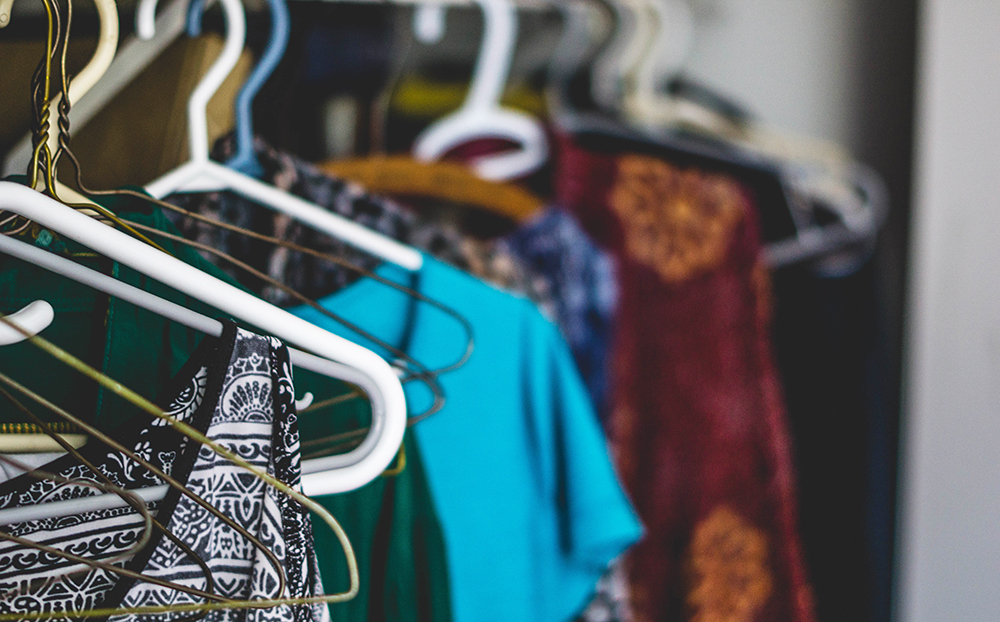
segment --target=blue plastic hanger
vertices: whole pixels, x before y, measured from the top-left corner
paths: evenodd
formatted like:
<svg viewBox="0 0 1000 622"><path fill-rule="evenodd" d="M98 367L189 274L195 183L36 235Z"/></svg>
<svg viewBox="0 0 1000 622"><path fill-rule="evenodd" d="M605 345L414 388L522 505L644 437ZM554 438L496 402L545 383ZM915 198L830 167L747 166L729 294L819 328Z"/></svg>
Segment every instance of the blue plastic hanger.
<svg viewBox="0 0 1000 622"><path fill-rule="evenodd" d="M224 164L228 167L253 177L261 177L264 171L256 156L253 143L254 136L252 112L252 103L257 93L270 76L279 63L287 47L290 33L290 20L288 8L285 0L268 0L271 16L271 32L267 46L259 61L239 93L236 102L236 120L235 127L237 146L237 152ZM206 0L190 0L187 20L187 32L190 37L198 36L201 32L201 18Z"/></svg>

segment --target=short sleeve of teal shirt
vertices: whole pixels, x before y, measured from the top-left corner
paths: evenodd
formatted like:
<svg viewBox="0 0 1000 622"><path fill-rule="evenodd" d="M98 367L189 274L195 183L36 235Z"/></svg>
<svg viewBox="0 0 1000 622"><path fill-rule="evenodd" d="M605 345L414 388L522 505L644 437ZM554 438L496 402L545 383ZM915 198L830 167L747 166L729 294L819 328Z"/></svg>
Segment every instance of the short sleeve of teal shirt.
<svg viewBox="0 0 1000 622"><path fill-rule="evenodd" d="M494 288L426 255L419 279L421 293L456 310L472 324L476 346L466 365L440 377L447 402L441 411L414 427L444 534L451 582L452 611L455 622L570 620L584 605L609 562L641 535L640 526L616 478L597 419L567 347L557 331L530 302ZM399 345L406 328L407 300L404 295L372 280L364 280L321 301L322 305L388 342ZM408 354L431 368L452 364L464 350L465 334L454 319L428 305L418 305ZM299 316L376 349L311 308L294 309ZM428 393L413 382L406 388L411 410L417 413L428 401ZM405 283L405 275L396 268L382 268L381 275Z"/></svg>

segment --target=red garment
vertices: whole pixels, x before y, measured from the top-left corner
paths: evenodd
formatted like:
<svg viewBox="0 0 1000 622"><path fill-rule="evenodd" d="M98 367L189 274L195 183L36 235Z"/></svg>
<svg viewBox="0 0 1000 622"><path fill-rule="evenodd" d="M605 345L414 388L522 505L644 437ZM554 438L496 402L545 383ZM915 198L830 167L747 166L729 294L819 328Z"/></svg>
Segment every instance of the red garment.
<svg viewBox="0 0 1000 622"><path fill-rule="evenodd" d="M814 612L798 535L790 441L781 389L770 342L770 282L760 256L760 236L753 189L730 175L677 165L654 154L625 153L611 145L607 150L585 149L563 135L558 144L555 184L558 202L574 210L588 233L617 256L621 298L612 363L613 406L609 426L619 473L648 531L644 540L630 551L627 562L637 622L814 622Z"/></svg>

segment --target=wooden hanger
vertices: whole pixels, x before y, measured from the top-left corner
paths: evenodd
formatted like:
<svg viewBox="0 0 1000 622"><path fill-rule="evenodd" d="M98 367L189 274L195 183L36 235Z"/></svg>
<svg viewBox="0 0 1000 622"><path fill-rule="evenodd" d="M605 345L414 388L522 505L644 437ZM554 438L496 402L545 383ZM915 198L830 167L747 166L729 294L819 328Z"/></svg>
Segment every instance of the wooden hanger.
<svg viewBox="0 0 1000 622"><path fill-rule="evenodd" d="M482 179L466 166L451 162L421 162L403 154L402 156L377 156L324 162L318 166L323 172L359 183L374 194L423 197L473 205L500 214L518 222L525 221L545 206L543 200L528 191L513 184Z"/></svg>

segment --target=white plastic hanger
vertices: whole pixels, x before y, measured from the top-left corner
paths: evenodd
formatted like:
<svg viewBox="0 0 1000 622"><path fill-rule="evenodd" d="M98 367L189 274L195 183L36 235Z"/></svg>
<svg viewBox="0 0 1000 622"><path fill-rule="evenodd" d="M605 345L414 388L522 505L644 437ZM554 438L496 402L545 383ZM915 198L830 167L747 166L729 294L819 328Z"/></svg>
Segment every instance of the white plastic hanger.
<svg viewBox="0 0 1000 622"><path fill-rule="evenodd" d="M9 321L33 336L48 327L54 318L54 310L48 302L41 300L37 300L29 304L20 310L6 316ZM26 338L24 334L4 324L0 324L0 347L21 342ZM6 238L8 236L0 236Z"/></svg>
<svg viewBox="0 0 1000 622"><path fill-rule="evenodd" d="M226 167L209 159L206 105L238 61L245 39L245 13L239 0L221 0L226 22L226 40L221 55L195 89L188 102L188 120L190 160L147 186L146 191L159 199L176 192L205 192L227 190L232 191L264 206L288 215L355 247L411 271L419 270L424 262L420 252L300 198ZM155 33L155 11L157 0L141 0L136 13L137 31L140 37L152 37Z"/></svg>
<svg viewBox="0 0 1000 622"><path fill-rule="evenodd" d="M595 102L607 111L616 111L620 108L626 82L651 41L653 30L652 17L641 0L611 0L608 4L614 15L615 29L611 40L595 60L593 68L591 94Z"/></svg>
<svg viewBox="0 0 1000 622"><path fill-rule="evenodd" d="M517 18L515 6L511 0L475 0L483 12L483 39L474 70L469 92L460 109L439 120L423 131L415 141L414 156L421 161L437 161L453 148L477 139L488 138L508 139L521 145L518 151L478 158L471 163L472 168L483 178L496 181L505 181L524 176L540 168L547 161L549 149L544 130L536 119L524 113L500 107L500 101L513 58L517 35Z"/></svg>
<svg viewBox="0 0 1000 622"><path fill-rule="evenodd" d="M546 93L546 103L550 113L558 124L564 117L576 114L567 95L569 84L577 71L597 50L601 43L606 41L614 34L615 20L595 2L587 0L574 0L557 3L557 8L562 18L562 27L559 39L555 46L547 68Z"/></svg>
<svg viewBox="0 0 1000 622"><path fill-rule="evenodd" d="M686 0L629 0L642 8L649 19L650 28L645 34L648 38L641 53L628 70L633 79L627 81L624 96L624 111L636 122L641 125L658 127L686 122L690 124L711 123L717 125L718 121L711 111L676 98L660 93L662 79L680 71L691 49L694 38L695 21L693 13Z"/></svg>
<svg viewBox="0 0 1000 622"><path fill-rule="evenodd" d="M303 484L308 495L321 495L350 491L360 487L377 477L392 461L401 443L406 424L406 405L402 387L391 367L374 352L335 335L95 220L44 195L24 186L10 182L0 182L0 210L6 210L31 220L160 282L244 321L295 346L327 359L336 376L362 389L371 401L373 420L382 419L386 423L361 462L348 466L342 466L351 459L340 455L306 461L303 466Z"/></svg>
<svg viewBox="0 0 1000 622"><path fill-rule="evenodd" d="M223 326L221 322L60 256L7 236L0 236L0 252L13 256L81 283L198 331L217 337L222 334ZM55 312L46 301L35 301L16 313L8 315L6 319L31 334L38 334L52 321ZM385 425L384 412L373 413L372 431L359 446L348 452L335 455L335 459L322 463L322 469L339 468L357 463L368 454ZM343 379L344 373L351 373L336 363L289 347L290 360L293 365L327 376ZM0 323L0 346L25 340L24 334ZM314 472L313 460L305 460L304 465L305 472ZM311 395L307 394L302 401L311 400ZM17 336L7 338L7 333Z"/></svg>
<svg viewBox="0 0 1000 622"><path fill-rule="evenodd" d="M773 268L826 258L818 269L829 274L851 273L868 256L856 251L872 243L885 218L887 204L883 181L869 168L848 160L840 151L815 140L790 137L758 126L738 127L722 113L698 103L657 92L662 78L679 71L692 45L695 24L692 11L686 0L615 0L611 3L620 22L614 41L595 63L594 98L608 109L618 103L616 85L620 85L621 105L632 124L642 129L644 134L655 139L672 130L683 128L725 138L748 162L770 163L780 169L785 189L804 199L790 202L795 233L786 239L767 244L764 251L766 264ZM838 215L839 222L828 224L813 223L814 201L818 201ZM563 125L572 132L580 127L571 118ZM583 123L600 130L594 120L586 119Z"/></svg>
<svg viewBox="0 0 1000 622"><path fill-rule="evenodd" d="M221 322L62 257L16 239L0 235L0 252L20 259L69 278L115 297L204 333L217 337L222 334L223 326ZM324 477L329 476L329 471L359 463L371 453L387 425L383 411L373 412L370 432L359 446L348 452L322 459L303 461L304 489L307 495L324 494L320 478L307 476L325 470ZM0 525L78 513L113 507L125 507L125 501L114 495L96 495L61 504L45 504L0 511ZM290 360L293 365L324 375L340 378L351 375L353 371L340 364L289 347ZM33 335L45 327L40 325L39 320L50 323L54 313L48 303L37 301L6 318ZM22 333L0 324L0 346L24 339ZM169 488L165 485L139 491L146 502L160 500ZM4 340L4 330L17 336L17 339Z"/></svg>

